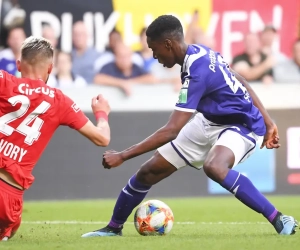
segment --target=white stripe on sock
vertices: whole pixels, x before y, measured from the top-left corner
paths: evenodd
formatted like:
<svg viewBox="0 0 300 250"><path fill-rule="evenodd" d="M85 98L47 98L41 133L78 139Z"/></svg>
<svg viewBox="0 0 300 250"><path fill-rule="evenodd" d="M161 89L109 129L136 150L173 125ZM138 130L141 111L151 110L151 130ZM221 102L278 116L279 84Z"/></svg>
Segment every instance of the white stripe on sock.
<svg viewBox="0 0 300 250"><path fill-rule="evenodd" d="M130 179L128 182L129 187L133 190L140 193L146 193L151 189L145 190L140 190L136 189L133 187L132 186L130 182Z"/></svg>
<svg viewBox="0 0 300 250"><path fill-rule="evenodd" d="M230 191L231 191L233 187L234 187L240 176L240 173L239 173L237 178L232 186L229 190Z"/></svg>

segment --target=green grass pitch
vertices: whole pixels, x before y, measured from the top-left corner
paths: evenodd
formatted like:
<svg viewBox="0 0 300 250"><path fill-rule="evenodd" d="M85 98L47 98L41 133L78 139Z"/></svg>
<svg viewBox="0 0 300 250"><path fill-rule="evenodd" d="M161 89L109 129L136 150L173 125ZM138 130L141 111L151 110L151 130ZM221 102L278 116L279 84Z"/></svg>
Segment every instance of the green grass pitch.
<svg viewBox="0 0 300 250"><path fill-rule="evenodd" d="M138 249L148 250L157 249L173 250L178 249L182 250L186 249L190 250L194 249L209 250L222 249L227 250L273 250L300 249L300 231L292 236L278 236L270 224L260 215L252 211L232 197L213 197L209 198L192 198L174 199L158 198L168 204L174 212L175 223L169 235L160 237L144 237L139 235L132 224L133 216L131 216L123 231L124 237L80 238L81 234L103 227L111 216L114 200L50 202L25 202L23 217L23 223L14 238L7 242L0 242L0 249L21 250L50 250L55 249L68 250L121 249L133 250ZM300 219L300 196L289 196L285 197L271 196L270 200L283 212Z"/></svg>

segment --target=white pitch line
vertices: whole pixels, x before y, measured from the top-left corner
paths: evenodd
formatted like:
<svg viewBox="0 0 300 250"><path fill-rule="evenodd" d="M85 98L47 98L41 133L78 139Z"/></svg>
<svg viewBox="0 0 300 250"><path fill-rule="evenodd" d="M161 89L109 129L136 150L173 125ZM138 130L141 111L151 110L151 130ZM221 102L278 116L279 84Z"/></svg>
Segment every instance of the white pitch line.
<svg viewBox="0 0 300 250"><path fill-rule="evenodd" d="M90 225L99 224L103 224L105 225L109 222L101 221L22 221L22 224L79 224L77 225L84 224ZM177 221L173 222L176 224L187 225L199 224L204 225L247 225L264 224L268 224L270 223L264 222L219 222L194 222L190 221L182 222L175 222ZM125 224L133 224L133 222L128 222Z"/></svg>

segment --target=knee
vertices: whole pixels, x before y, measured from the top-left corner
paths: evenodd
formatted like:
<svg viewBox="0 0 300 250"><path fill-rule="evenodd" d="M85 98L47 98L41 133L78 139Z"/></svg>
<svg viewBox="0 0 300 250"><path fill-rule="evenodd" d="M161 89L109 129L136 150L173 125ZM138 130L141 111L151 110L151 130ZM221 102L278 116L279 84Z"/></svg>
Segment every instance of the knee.
<svg viewBox="0 0 300 250"><path fill-rule="evenodd" d="M224 163L216 161L217 160L206 160L203 165L203 169L206 175L211 179L219 183L223 181L225 178L229 169Z"/></svg>
<svg viewBox="0 0 300 250"><path fill-rule="evenodd" d="M155 185L154 184L154 180L152 179L154 179L150 169L148 168L143 167L137 172L136 177L136 179L142 184L149 186Z"/></svg>

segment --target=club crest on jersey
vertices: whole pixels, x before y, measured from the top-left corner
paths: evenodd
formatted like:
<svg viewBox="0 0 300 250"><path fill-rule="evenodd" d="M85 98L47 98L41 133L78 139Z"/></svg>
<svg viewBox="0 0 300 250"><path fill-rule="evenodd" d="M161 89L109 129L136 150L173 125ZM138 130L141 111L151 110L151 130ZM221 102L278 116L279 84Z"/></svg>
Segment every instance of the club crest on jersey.
<svg viewBox="0 0 300 250"><path fill-rule="evenodd" d="M78 113L80 110L80 109L75 102L74 104L73 102L72 106L71 106L74 111L74 112Z"/></svg>
<svg viewBox="0 0 300 250"><path fill-rule="evenodd" d="M187 102L188 89L186 88L182 88L179 94L179 98L177 104L186 104Z"/></svg>

